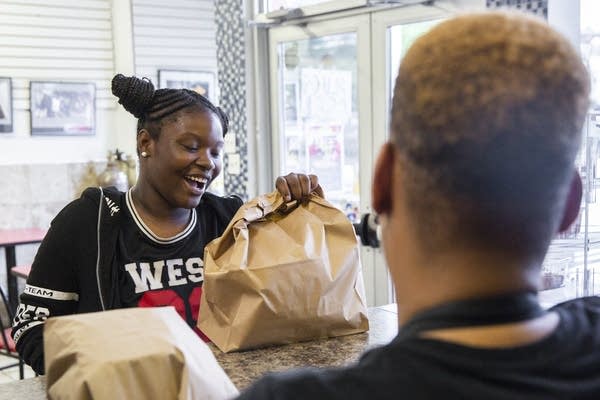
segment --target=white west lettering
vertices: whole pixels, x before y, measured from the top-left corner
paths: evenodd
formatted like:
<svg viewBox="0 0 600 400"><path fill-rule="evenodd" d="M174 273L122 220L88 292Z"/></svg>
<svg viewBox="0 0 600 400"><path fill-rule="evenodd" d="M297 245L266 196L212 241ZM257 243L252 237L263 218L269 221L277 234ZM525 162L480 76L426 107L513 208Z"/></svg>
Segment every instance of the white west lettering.
<svg viewBox="0 0 600 400"><path fill-rule="evenodd" d="M183 259L171 259L166 261L168 274L169 278L168 285L169 287L183 285L187 283L187 279L182 276Z"/></svg>
<svg viewBox="0 0 600 400"><path fill-rule="evenodd" d="M193 257L188 259L187 258L185 265L188 272L189 273L188 278L191 281L196 283L203 281L203 260L199 257Z"/></svg>
<svg viewBox="0 0 600 400"><path fill-rule="evenodd" d="M130 263L125 265L124 268L129 274L135 285L135 293L141 293L150 290L161 289L165 287L173 287L187 284L189 282L196 283L203 282L204 278L204 263L200 257L193 257L184 261L182 258L175 259L161 260L151 263ZM165 264L167 268L165 276L162 274Z"/></svg>
<svg viewBox="0 0 600 400"><path fill-rule="evenodd" d="M153 262L154 272L153 275L150 270L150 263L140 263L140 274L138 274L136 263L130 263L125 265L125 269L130 275L135 285L135 293L141 293L149 290L150 289L159 289L163 288L161 280L162 272L164 265L164 261L161 260Z"/></svg>

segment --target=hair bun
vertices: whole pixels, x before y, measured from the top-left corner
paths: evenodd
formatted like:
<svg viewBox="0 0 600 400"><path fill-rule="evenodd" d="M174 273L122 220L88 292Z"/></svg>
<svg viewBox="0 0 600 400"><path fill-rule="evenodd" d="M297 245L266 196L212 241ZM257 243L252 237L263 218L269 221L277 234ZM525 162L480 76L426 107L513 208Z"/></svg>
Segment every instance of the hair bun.
<svg viewBox="0 0 600 400"><path fill-rule="evenodd" d="M130 77L127 77L121 74L118 74L113 77L111 86L112 92L119 99L118 102L129 112L139 119L145 114L152 102L154 95L154 86L151 81L146 78L140 79L134 76Z"/></svg>

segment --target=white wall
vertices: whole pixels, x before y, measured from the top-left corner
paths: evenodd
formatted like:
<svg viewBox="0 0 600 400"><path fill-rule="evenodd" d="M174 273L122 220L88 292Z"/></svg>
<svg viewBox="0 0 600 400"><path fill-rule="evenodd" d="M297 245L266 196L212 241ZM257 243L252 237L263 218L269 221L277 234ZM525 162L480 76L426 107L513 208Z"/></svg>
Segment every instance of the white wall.
<svg viewBox="0 0 600 400"><path fill-rule="evenodd" d="M213 0L43 0L0 0L0 77L11 77L13 87L13 133L0 133L0 165L88 162L105 160L107 151L118 148L132 155L135 151L135 119L118 106L110 91L110 82L115 73L149 77L156 85L158 69L210 71L216 75L217 67ZM96 84L96 134L92 136L30 136L30 121L29 82L33 80L91 82Z"/></svg>
<svg viewBox="0 0 600 400"><path fill-rule="evenodd" d="M114 63L110 0L22 0L16 1L0 0L0 76L12 78L13 110L13 133L0 134L0 164L47 163L97 160L105 158L107 148L111 146L112 119L116 104L111 95L109 83L112 77ZM96 134L92 136L55 136L47 137L30 135L30 105L29 84L31 80L93 82L96 86Z"/></svg>
<svg viewBox="0 0 600 400"><path fill-rule="evenodd" d="M132 0L134 45L135 53L135 67L136 75L149 78L158 87L158 69L208 71L214 73L216 82L216 73L217 69L214 12L214 5L213 0Z"/></svg>

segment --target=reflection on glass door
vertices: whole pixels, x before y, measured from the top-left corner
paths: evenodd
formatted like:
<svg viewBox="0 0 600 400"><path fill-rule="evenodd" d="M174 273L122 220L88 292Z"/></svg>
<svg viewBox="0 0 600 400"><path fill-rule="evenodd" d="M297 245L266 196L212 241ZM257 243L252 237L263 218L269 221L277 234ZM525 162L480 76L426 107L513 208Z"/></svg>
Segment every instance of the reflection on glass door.
<svg viewBox="0 0 600 400"><path fill-rule="evenodd" d="M582 145L576 160L576 166L582 178L584 194L578 218L569 230L554 239L545 258L542 269L540 299L544 305L549 306L577 297L600 294L600 24L596 17L600 11L600 3L595 0L580 0L580 48L583 61L587 67L591 77L591 107L584 127Z"/></svg>
<svg viewBox="0 0 600 400"><path fill-rule="evenodd" d="M400 59L413 40L449 13L439 8L420 5L390 9L373 9L362 14L269 28L269 66L273 169L276 174L286 174L291 171L317 174L329 201L344 211L351 221L357 222L363 214L371 213L370 200L373 166L376 154L387 136L391 93L391 80L395 78ZM368 306L394 303L388 272L380 250L363 246L360 251Z"/></svg>
<svg viewBox="0 0 600 400"><path fill-rule="evenodd" d="M408 49L417 38L428 31L442 20L445 15L430 9L421 9L416 13L410 14L405 10L376 13L372 22L372 44L374 60L388 60L385 62L377 63L373 74L375 78L373 82L373 141L374 151L378 151L380 147L389 136L389 124L393 90L400 62ZM396 301L393 286L381 250L377 250L374 254L374 262L373 275L374 287L378 289L375 294L375 304L383 304Z"/></svg>
<svg viewBox="0 0 600 400"><path fill-rule="evenodd" d="M390 73L389 76L389 92L390 105L393 93L393 89L400 63L406 52L416 39L427 32L441 21L440 19L435 19L411 23L395 25L388 28L389 52Z"/></svg>
<svg viewBox="0 0 600 400"><path fill-rule="evenodd" d="M587 148L586 148L588 172L585 181L585 193L586 193L584 209L584 215L585 229L583 230L585 247L585 264L583 270L583 295L596 295L600 294L600 112L596 110L591 112L588 116L586 134L587 132ZM579 222L579 231L583 231Z"/></svg>
<svg viewBox="0 0 600 400"><path fill-rule="evenodd" d="M576 166L583 181L583 198L578 217L571 227L565 232L558 235L552 242L543 263L539 297L544 306L549 307L558 303L578 297L596 294L600 294L600 209L599 205L600 177L600 125L596 121L598 115L593 112L589 114L584 128L582 146L576 158Z"/></svg>
<svg viewBox="0 0 600 400"><path fill-rule="evenodd" d="M284 42L278 45L279 85L280 100L279 105L280 124L281 172L303 171L317 175L329 201L345 211L349 218L354 221L358 218L359 202L359 142L357 96L357 34L352 32Z"/></svg>

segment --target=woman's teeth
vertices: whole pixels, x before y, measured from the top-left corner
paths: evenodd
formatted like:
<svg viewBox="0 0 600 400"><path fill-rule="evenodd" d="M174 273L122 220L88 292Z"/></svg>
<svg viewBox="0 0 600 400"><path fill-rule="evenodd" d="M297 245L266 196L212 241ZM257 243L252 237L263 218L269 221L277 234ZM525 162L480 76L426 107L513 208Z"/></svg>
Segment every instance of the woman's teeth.
<svg viewBox="0 0 600 400"><path fill-rule="evenodd" d="M205 184L209 181L205 178L190 176L186 176L185 178L192 181L196 182L200 185L207 185Z"/></svg>

